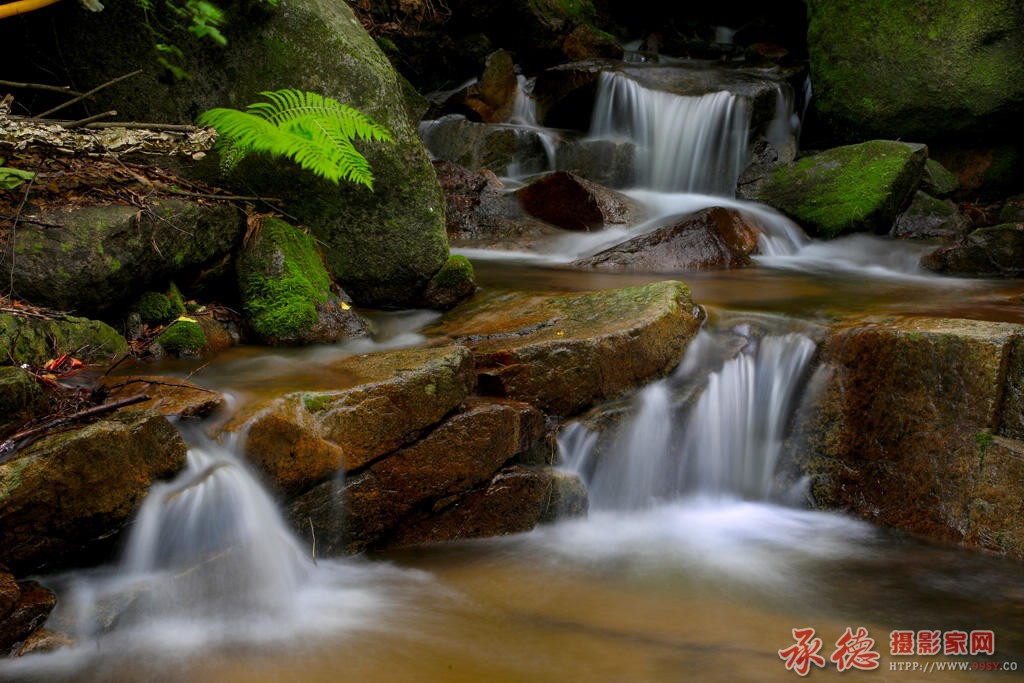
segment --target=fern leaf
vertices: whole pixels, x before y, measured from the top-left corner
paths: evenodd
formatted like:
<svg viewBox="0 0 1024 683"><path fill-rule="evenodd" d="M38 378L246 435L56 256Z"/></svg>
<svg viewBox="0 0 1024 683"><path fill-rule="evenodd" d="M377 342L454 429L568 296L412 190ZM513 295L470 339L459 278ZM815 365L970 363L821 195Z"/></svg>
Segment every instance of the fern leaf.
<svg viewBox="0 0 1024 683"><path fill-rule="evenodd" d="M197 123L215 128L220 135L222 165L229 170L250 152L262 152L291 159L300 166L334 183L343 179L372 189L373 177L369 163L353 144L353 139L386 142L392 140L390 132L371 118L348 106L319 94L291 89L262 92L267 101L252 103L244 112L231 109L211 109L200 116Z"/></svg>

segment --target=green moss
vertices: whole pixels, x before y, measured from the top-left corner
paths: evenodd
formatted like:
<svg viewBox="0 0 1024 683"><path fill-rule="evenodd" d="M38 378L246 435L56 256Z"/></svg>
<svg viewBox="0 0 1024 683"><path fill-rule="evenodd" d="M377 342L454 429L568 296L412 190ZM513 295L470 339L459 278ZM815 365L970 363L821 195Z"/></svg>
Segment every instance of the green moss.
<svg viewBox="0 0 1024 683"><path fill-rule="evenodd" d="M0 503L3 503L15 493L21 485L22 475L27 468L32 463L33 459L29 457L23 457L7 464L0 468Z"/></svg>
<svg viewBox="0 0 1024 683"><path fill-rule="evenodd" d="M859 231L887 232L896 214L906 203L920 179L926 157L925 150L897 142L877 140L860 144L836 148L801 159L790 165L777 170L762 189L759 199L790 215L812 232L828 237Z"/></svg>
<svg viewBox="0 0 1024 683"><path fill-rule="evenodd" d="M142 294L136 306L136 308L143 322L150 325L156 325L163 324L175 318L181 314L175 314L171 302L167 296L158 292L148 291Z"/></svg>
<svg viewBox="0 0 1024 683"><path fill-rule="evenodd" d="M327 393L304 392L302 395L302 401L306 410L314 413L319 412L326 408L332 401L334 395Z"/></svg>
<svg viewBox="0 0 1024 683"><path fill-rule="evenodd" d="M316 324L319 318L317 306L327 302L330 294L331 280L311 237L282 220L266 219L255 242L239 261L239 282L246 312L253 328L262 338L273 341L295 338Z"/></svg>
<svg viewBox="0 0 1024 683"><path fill-rule="evenodd" d="M922 183L922 189L929 194L938 197L950 195L958 189L960 184L958 177L943 166L943 165L933 159L928 159L925 168L925 177Z"/></svg>
<svg viewBox="0 0 1024 683"><path fill-rule="evenodd" d="M0 319L0 358L5 358L16 364L41 365L48 360L66 352L85 362L95 362L111 360L128 352L128 344L113 328L99 321L69 316L51 320L36 320L1 314Z"/></svg>
<svg viewBox="0 0 1024 683"><path fill-rule="evenodd" d="M811 71L816 91L816 105L828 122L851 137L861 138L882 135L928 138L973 127L980 129L977 118L999 113L1010 102L1024 98L1024 42L1021 37L1024 21L1015 0L985 0L951 3L944 0L924 0L902 3L885 0L810 0L808 15L808 39Z"/></svg>
<svg viewBox="0 0 1024 683"><path fill-rule="evenodd" d="M168 352L177 355L195 353L201 350L207 343L206 337L200 325L193 320L186 318L179 318L164 331L156 340Z"/></svg>

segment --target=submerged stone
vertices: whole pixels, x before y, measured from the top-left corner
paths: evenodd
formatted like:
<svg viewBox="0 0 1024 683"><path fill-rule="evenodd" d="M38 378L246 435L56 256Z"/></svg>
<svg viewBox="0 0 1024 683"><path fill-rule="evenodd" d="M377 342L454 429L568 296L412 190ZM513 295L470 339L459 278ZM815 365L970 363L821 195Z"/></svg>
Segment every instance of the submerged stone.
<svg viewBox="0 0 1024 683"><path fill-rule="evenodd" d="M897 215L910 201L921 179L928 152L924 146L885 140L873 141L836 148L799 159L790 165L777 169L759 189L757 199L783 212L804 226L809 233L828 238L854 232L888 233Z"/></svg>
<svg viewBox="0 0 1024 683"><path fill-rule="evenodd" d="M670 370L678 363L688 343L699 327L700 309L693 304L686 284L668 281L643 286L583 293L517 292L492 291L480 294L456 308L426 333L445 336L472 349L482 393L525 401L553 415L573 415Z"/></svg>
<svg viewBox="0 0 1024 683"><path fill-rule="evenodd" d="M154 410L167 417L186 418L196 418L208 416L224 404L224 396L216 391L202 387L181 378L157 376L142 376L112 377L108 376L101 379L100 385L107 393L108 400L121 400L143 394L150 397L147 401L137 404L138 408Z"/></svg>

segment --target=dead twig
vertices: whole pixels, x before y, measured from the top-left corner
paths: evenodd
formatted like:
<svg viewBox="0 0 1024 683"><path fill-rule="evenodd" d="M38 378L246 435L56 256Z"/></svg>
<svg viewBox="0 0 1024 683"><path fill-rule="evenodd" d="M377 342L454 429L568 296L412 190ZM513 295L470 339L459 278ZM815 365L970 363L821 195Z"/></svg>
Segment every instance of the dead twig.
<svg viewBox="0 0 1024 683"><path fill-rule="evenodd" d="M27 89L53 92L73 96L85 97L85 93L71 90L70 86L56 86L45 84L37 84L33 83L9 81L0 79L0 86L18 89Z"/></svg>
<svg viewBox="0 0 1024 683"><path fill-rule="evenodd" d="M149 395L141 394L136 396L96 406L79 411L73 414L57 418L46 423L14 434L0 445L0 465L4 464L17 450L38 438L45 432L93 417L115 411L121 408L149 400Z"/></svg>
<svg viewBox="0 0 1024 683"><path fill-rule="evenodd" d="M38 115L38 118L44 118L64 109L85 99L110 86L142 73L143 69L139 69L130 73L118 77L104 83L81 95Z"/></svg>
<svg viewBox="0 0 1024 683"><path fill-rule="evenodd" d="M20 223L25 223L47 228L61 228L66 227L62 224L56 224L25 217L21 216L21 217L11 214L0 214L0 220L9 220L13 221L16 220Z"/></svg>
<svg viewBox="0 0 1024 683"><path fill-rule="evenodd" d="M117 110L110 110L86 118L61 124L64 129L72 129L82 127L100 120L113 117L117 115Z"/></svg>

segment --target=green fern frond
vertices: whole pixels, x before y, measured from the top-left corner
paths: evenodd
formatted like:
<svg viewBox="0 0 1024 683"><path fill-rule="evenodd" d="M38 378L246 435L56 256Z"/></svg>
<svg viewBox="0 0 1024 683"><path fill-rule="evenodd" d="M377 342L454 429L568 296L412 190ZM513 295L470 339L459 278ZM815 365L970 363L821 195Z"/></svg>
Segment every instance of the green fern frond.
<svg viewBox="0 0 1024 683"><path fill-rule="evenodd" d="M269 101L250 104L245 111L220 108L208 110L199 117L198 124L215 128L220 135L219 142L223 167L230 169L249 153L260 152L291 159L300 166L334 183L343 179L372 189L373 177L369 163L352 143L354 139L385 142L393 140L390 132L368 116L331 98L314 93L290 89L260 93Z"/></svg>

